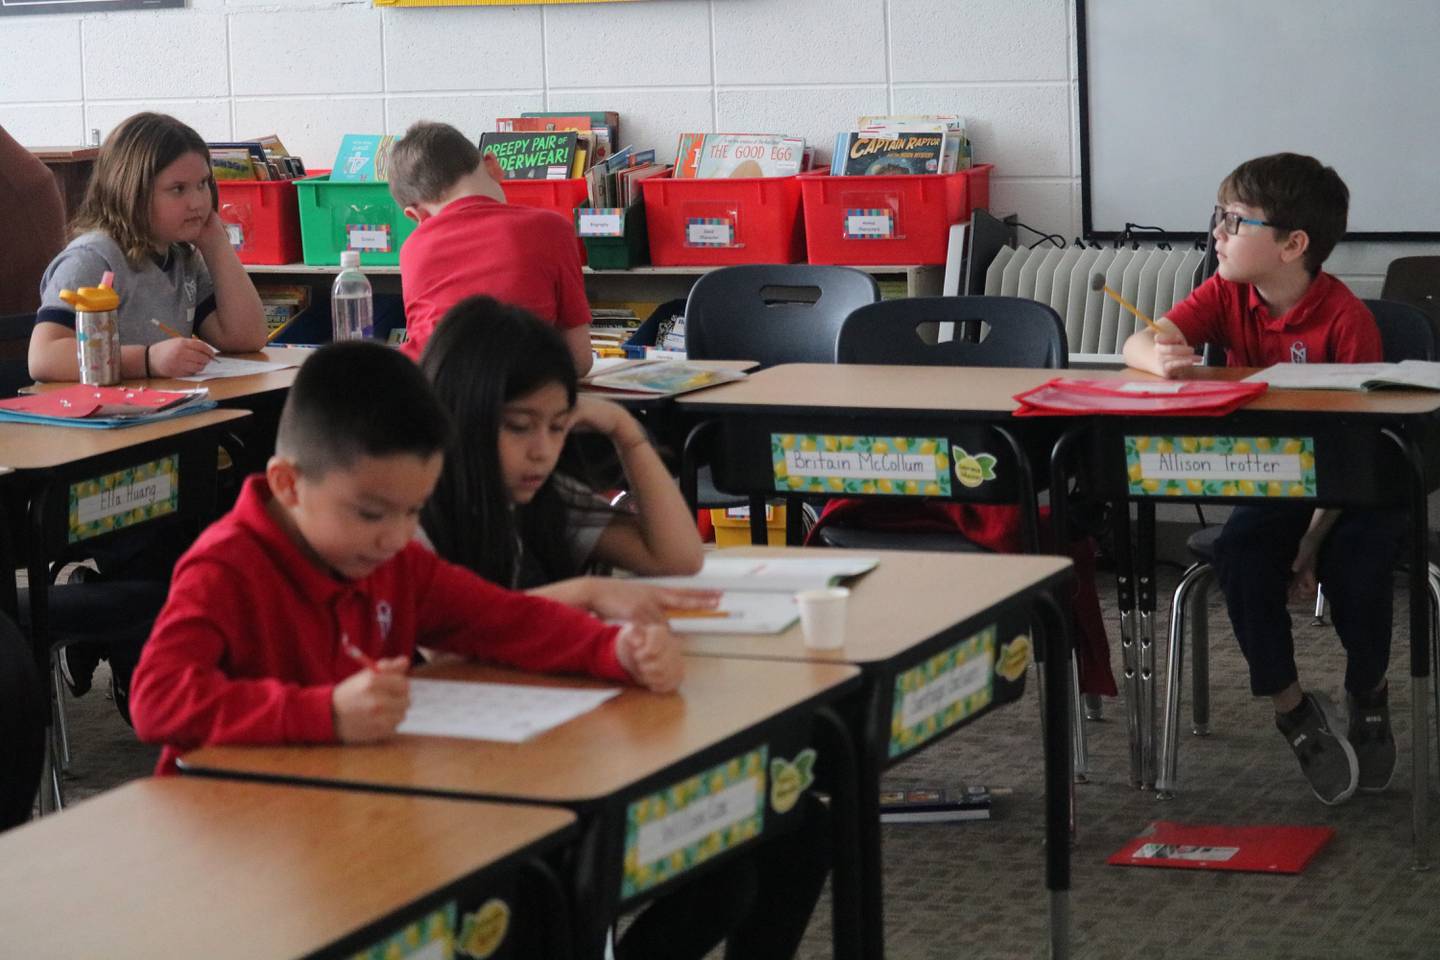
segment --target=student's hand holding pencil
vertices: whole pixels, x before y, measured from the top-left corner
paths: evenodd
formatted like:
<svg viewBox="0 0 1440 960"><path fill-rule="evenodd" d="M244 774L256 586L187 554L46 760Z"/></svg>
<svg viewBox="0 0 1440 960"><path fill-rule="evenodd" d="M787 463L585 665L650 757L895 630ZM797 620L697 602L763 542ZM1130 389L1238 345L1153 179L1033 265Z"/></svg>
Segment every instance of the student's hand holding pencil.
<svg viewBox="0 0 1440 960"><path fill-rule="evenodd" d="M621 664L636 682L657 693L671 693L679 687L684 671L678 640L668 627L660 624L639 624L631 623L621 627L616 639L616 652Z"/></svg>
<svg viewBox="0 0 1440 960"><path fill-rule="evenodd" d="M1155 349L1155 353L1162 375L1167 379L1177 379L1187 377L1202 360L1185 338L1184 334L1167 318L1162 317L1152 326Z"/></svg>
<svg viewBox="0 0 1440 960"><path fill-rule="evenodd" d="M148 368L152 376L158 378L170 378L194 375L206 367L216 354L213 347L201 340L194 338L171 337L148 347Z"/></svg>
<svg viewBox="0 0 1440 960"><path fill-rule="evenodd" d="M392 735L404 717L409 705L409 657L397 657L368 662L365 667L335 686L332 693L332 709L337 740L347 743L368 743L385 739Z"/></svg>

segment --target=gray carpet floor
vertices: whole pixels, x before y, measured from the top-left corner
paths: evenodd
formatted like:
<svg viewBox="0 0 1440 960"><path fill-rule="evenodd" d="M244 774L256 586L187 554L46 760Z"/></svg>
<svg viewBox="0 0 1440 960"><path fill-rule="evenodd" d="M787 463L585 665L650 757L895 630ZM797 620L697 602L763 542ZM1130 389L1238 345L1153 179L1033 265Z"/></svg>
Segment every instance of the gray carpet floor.
<svg viewBox="0 0 1440 960"><path fill-rule="evenodd" d="M1077 787L1078 821L1072 900L1074 957L1083 958L1433 958L1440 954L1440 868L1420 874L1411 870L1408 639L1403 591L1399 591L1391 701L1402 764L1389 791L1329 809L1315 800L1274 724L1268 704L1250 698L1242 662L1217 599L1212 597L1212 736L1190 737L1186 702L1180 757L1180 791L1173 801L1161 802L1128 786L1127 741L1121 701L1106 701L1104 721L1089 723L1090 781ZM1041 747L1036 697L1030 690L1023 701L984 719L894 769L896 782L956 780L1006 788L991 821L886 826L884 834L887 953L894 960L1038 958L1046 955L1047 908L1043 880ZM1105 859L1156 819L1208 824L1300 824L1333 826L1337 836L1299 877L1106 866ZM72 802L151 772L158 751L138 743L107 701L103 667L94 692L67 705L72 723L73 760L67 784ZM1344 655L1331 628L1309 626L1309 615L1295 608L1297 647L1302 680L1339 698ZM805 959L829 956L827 902L813 921L801 954ZM1102 573L1102 595L1113 589L1113 577ZM1165 598L1175 577L1173 571L1161 578Z"/></svg>

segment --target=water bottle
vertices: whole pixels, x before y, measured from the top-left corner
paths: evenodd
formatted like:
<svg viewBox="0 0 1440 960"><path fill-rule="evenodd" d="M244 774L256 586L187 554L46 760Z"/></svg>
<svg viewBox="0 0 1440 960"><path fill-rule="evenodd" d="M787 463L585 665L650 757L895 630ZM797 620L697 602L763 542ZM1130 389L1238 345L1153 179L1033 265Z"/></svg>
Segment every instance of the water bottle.
<svg viewBox="0 0 1440 960"><path fill-rule="evenodd" d="M333 340L373 339L374 331L372 286L359 267L359 251L342 251L340 261L341 271L334 282L331 299Z"/></svg>

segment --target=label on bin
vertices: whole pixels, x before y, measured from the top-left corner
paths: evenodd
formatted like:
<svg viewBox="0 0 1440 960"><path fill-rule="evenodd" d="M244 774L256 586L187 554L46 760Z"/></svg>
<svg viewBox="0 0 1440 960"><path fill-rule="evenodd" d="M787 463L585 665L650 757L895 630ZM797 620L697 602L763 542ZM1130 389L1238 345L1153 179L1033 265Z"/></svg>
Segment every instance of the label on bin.
<svg viewBox="0 0 1440 960"><path fill-rule="evenodd" d="M223 222L229 242L232 247L238 250L244 245L244 229L239 223Z"/></svg>
<svg viewBox="0 0 1440 960"><path fill-rule="evenodd" d="M845 213L844 228L844 239L851 240L878 239L892 239L894 235L894 212L888 209L846 209Z"/></svg>
<svg viewBox="0 0 1440 960"><path fill-rule="evenodd" d="M389 253L391 249L389 224L346 224L348 239L346 250L368 251Z"/></svg>
<svg viewBox="0 0 1440 960"><path fill-rule="evenodd" d="M695 247L734 247L734 225L731 220L722 218L688 218L686 222L686 246Z"/></svg>
<svg viewBox="0 0 1440 960"><path fill-rule="evenodd" d="M584 237L621 237L624 233L624 210L619 208L577 211L578 235Z"/></svg>

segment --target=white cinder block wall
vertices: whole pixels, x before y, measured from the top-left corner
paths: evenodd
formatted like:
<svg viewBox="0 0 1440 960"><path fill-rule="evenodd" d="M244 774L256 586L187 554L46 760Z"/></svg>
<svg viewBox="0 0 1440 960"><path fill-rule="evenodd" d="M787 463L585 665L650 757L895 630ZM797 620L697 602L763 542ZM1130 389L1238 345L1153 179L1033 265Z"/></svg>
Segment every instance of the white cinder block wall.
<svg viewBox="0 0 1440 960"><path fill-rule="evenodd" d="M805 135L827 158L833 135L864 113L956 112L968 116L978 158L996 164L991 207L1016 212L1029 224L1073 238L1080 230L1079 145L1073 3L1068 0L669 0L548 6L373 9L368 0L190 0L187 10L0 18L0 124L28 145L77 144L144 108L173 113L214 141L276 132L311 165L328 166L343 132L401 132L416 118L445 119L475 137L499 117L530 109L617 109L625 141L654 148L669 160L680 131L760 131ZM1377 296L1385 266L1393 256L1440 251L1436 245L1354 244L1341 248L1330 266L1364 296Z"/></svg>

